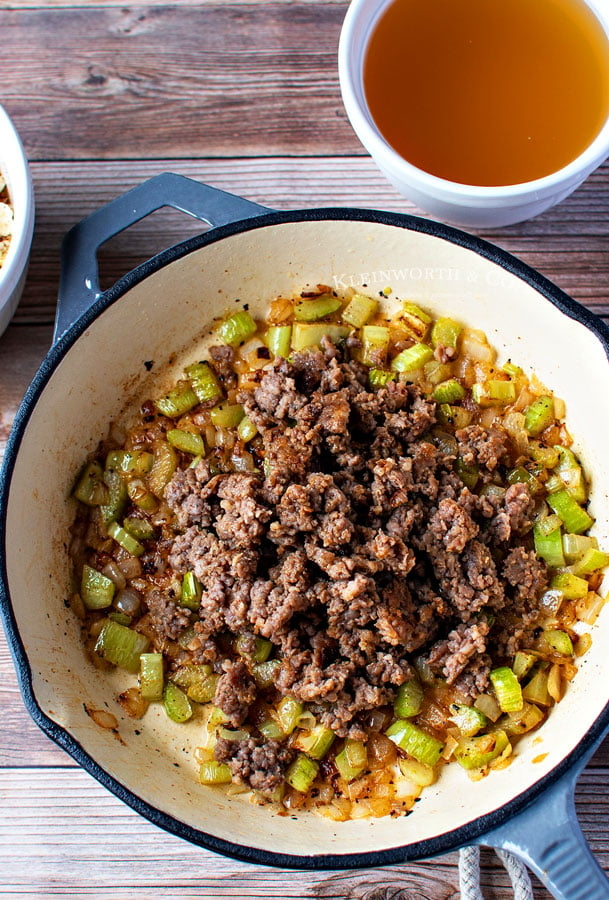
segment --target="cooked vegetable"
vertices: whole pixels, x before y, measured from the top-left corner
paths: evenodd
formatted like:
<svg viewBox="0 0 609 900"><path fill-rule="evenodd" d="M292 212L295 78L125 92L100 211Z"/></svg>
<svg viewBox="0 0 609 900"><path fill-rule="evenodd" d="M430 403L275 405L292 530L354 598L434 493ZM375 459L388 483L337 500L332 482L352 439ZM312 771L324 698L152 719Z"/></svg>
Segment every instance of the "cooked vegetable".
<svg viewBox="0 0 609 900"><path fill-rule="evenodd" d="M442 742L427 733L406 719L399 719L384 732L398 747L420 762L433 766L438 762L444 746Z"/></svg>
<svg viewBox="0 0 609 900"><path fill-rule="evenodd" d="M146 653L150 644L150 638L112 620L107 620L104 624L95 645L95 651L98 655L114 665L122 667L133 673L137 673L140 668L140 657L142 653Z"/></svg>
<svg viewBox="0 0 609 900"><path fill-rule="evenodd" d="M226 318L217 328L216 333L219 339L224 343L233 347L236 347L243 343L256 332L257 328L256 324L249 312L242 310Z"/></svg>
<svg viewBox="0 0 609 900"><path fill-rule="evenodd" d="M80 595L85 606L89 609L93 610L106 608L112 605L116 587L112 580L98 571L85 564L82 571Z"/></svg>
<svg viewBox="0 0 609 900"><path fill-rule="evenodd" d="M153 653L142 653L140 656L140 688L142 697L147 700L152 701L161 700L163 696L164 676L164 670L163 657L162 653L155 652Z"/></svg>

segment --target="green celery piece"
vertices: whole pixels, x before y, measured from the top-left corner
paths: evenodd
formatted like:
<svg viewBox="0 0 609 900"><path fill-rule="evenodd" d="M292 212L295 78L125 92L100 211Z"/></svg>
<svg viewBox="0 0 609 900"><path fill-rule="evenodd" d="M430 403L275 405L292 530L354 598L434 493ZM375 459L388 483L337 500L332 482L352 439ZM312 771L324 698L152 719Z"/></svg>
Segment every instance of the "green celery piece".
<svg viewBox="0 0 609 900"><path fill-rule="evenodd" d="M296 749L302 751L312 758L318 760L324 758L335 740L335 736L334 731L320 724L309 730L301 730L292 738L291 745Z"/></svg>
<svg viewBox="0 0 609 900"><path fill-rule="evenodd" d="M150 452L142 450L115 450L108 453L106 459L106 469L111 469L121 475L128 477L147 474L151 469L153 462L153 456Z"/></svg>
<svg viewBox="0 0 609 900"><path fill-rule="evenodd" d="M343 311L341 317L344 322L356 328L360 328L365 325L376 313L378 309L378 301L361 294L354 294L351 298L347 306Z"/></svg>
<svg viewBox="0 0 609 900"><path fill-rule="evenodd" d="M431 339L434 348L441 344L442 345L456 349L459 336L462 330L462 326L454 320L448 317L439 317L432 326Z"/></svg>
<svg viewBox="0 0 609 900"><path fill-rule="evenodd" d="M417 679L413 678L406 681L398 687L396 698L394 702L394 709L395 715L399 718L409 718L415 716L420 712L423 701L423 687Z"/></svg>
<svg viewBox="0 0 609 900"><path fill-rule="evenodd" d="M303 704L294 698L289 696L283 698L279 703L277 710L277 719L283 730L286 735L291 734L298 724L298 721L304 710Z"/></svg>
<svg viewBox="0 0 609 900"><path fill-rule="evenodd" d="M182 723L191 718L193 713L191 704L186 694L175 684L170 681L166 684L163 694L163 701L166 713L171 720Z"/></svg>
<svg viewBox="0 0 609 900"><path fill-rule="evenodd" d="M327 337L331 341L336 344L348 337L351 330L348 326L329 323L315 323L295 322L292 331L292 349L295 351L300 351L311 347L315 347L319 345L323 337Z"/></svg>
<svg viewBox="0 0 609 900"><path fill-rule="evenodd" d="M581 534L589 529L593 525L594 520L587 512L584 508L579 505L566 489L549 494L546 499L547 503L558 516L562 519L566 532L573 534Z"/></svg>
<svg viewBox="0 0 609 900"><path fill-rule="evenodd" d="M501 755L510 743L506 733L500 729L489 734L461 738L454 752L454 757L463 768L470 770L482 768Z"/></svg>
<svg viewBox="0 0 609 900"><path fill-rule="evenodd" d="M198 405L199 399L189 383L185 382L179 382L177 386L171 390L163 397L154 400L154 405L159 413L164 416L170 418L178 418Z"/></svg>
<svg viewBox="0 0 609 900"><path fill-rule="evenodd" d="M518 713L509 714L501 717L497 724L499 728L509 735L520 735L530 731L542 722L545 716L544 712L539 707L532 703L525 703L522 710Z"/></svg>
<svg viewBox="0 0 609 900"><path fill-rule="evenodd" d="M144 551L144 546L131 534L115 521L111 521L107 526L109 535L125 550L134 557L139 557Z"/></svg>
<svg viewBox="0 0 609 900"><path fill-rule="evenodd" d="M565 631L554 629L548 629L543 632L543 636L547 644L557 653L567 656L574 656L574 650L572 641L569 635Z"/></svg>
<svg viewBox="0 0 609 900"><path fill-rule="evenodd" d="M362 352L362 362L366 365L377 367L384 363L386 354L390 340L390 332L388 327L372 325L367 325L362 327L360 334L363 347Z"/></svg>
<svg viewBox="0 0 609 900"><path fill-rule="evenodd" d="M482 408L513 403L516 398L516 391L514 383L510 381L494 380L490 380L486 382L473 384L471 389L473 400Z"/></svg>
<svg viewBox="0 0 609 900"><path fill-rule="evenodd" d="M273 686L276 682L282 664L279 659L272 659L259 664L255 664L252 669L252 673L257 685L262 688L268 688Z"/></svg>
<svg viewBox="0 0 609 900"><path fill-rule="evenodd" d="M164 678L163 659L162 653L142 653L140 656L140 688L142 697L147 700L152 701L158 701L162 699L163 693Z"/></svg>
<svg viewBox="0 0 609 900"><path fill-rule="evenodd" d="M250 660L252 664L260 664L265 662L270 655L273 649L273 645L270 640L256 636L254 643L254 648L253 652L249 652L250 637L246 634L238 636L235 645L235 649L239 655L246 659Z"/></svg>
<svg viewBox="0 0 609 900"><path fill-rule="evenodd" d="M452 404L463 399L465 395L465 390L461 384L455 379L449 379L438 384L434 389L432 397L437 403L444 404Z"/></svg>
<svg viewBox="0 0 609 900"><path fill-rule="evenodd" d="M220 763L214 760L207 760L200 763L199 778L201 785L208 785L229 784L232 780L232 773L227 763Z"/></svg>
<svg viewBox="0 0 609 900"><path fill-rule="evenodd" d="M211 666L205 664L187 663L182 665L171 674L171 681L180 687L188 689L195 684L203 682L212 674Z"/></svg>
<svg viewBox="0 0 609 900"><path fill-rule="evenodd" d="M460 704L451 704L451 710L452 714L449 718L457 727L462 735L469 737L474 735L489 723L484 713L474 707Z"/></svg>
<svg viewBox="0 0 609 900"><path fill-rule="evenodd" d="M173 447L185 453L195 456L205 456L205 443L201 434L194 433L178 429L172 429L167 432L167 440Z"/></svg>
<svg viewBox="0 0 609 900"><path fill-rule="evenodd" d="M583 576L591 574L609 565L609 555L593 547L589 547L580 558L571 565L571 570L574 575Z"/></svg>
<svg viewBox="0 0 609 900"><path fill-rule="evenodd" d="M128 498L128 493L127 486L124 480L117 471L112 468L106 468L103 478L108 490L108 500L100 508L101 518L106 524L121 517L124 511Z"/></svg>
<svg viewBox="0 0 609 900"><path fill-rule="evenodd" d="M368 380L370 385L374 387L384 387L391 381L395 379L395 372L387 371L377 368L371 368L368 373Z"/></svg>
<svg viewBox="0 0 609 900"><path fill-rule="evenodd" d="M185 372L190 381L191 386L200 403L207 403L218 400L223 396L222 389L213 370L207 362L199 362L186 367Z"/></svg>
<svg viewBox="0 0 609 900"><path fill-rule="evenodd" d="M292 331L292 325L273 325L268 328L266 335L266 342L269 350L274 357L288 358L290 354Z"/></svg>
<svg viewBox="0 0 609 900"><path fill-rule="evenodd" d="M398 719L385 731L385 735L391 739L400 749L419 761L432 766L438 762L444 747L443 743L406 719Z"/></svg>
<svg viewBox="0 0 609 900"><path fill-rule="evenodd" d="M502 366L502 370L512 378L517 377L523 374L523 369L509 360Z"/></svg>
<svg viewBox="0 0 609 900"><path fill-rule="evenodd" d="M533 436L537 436L555 421L554 406L553 398L549 396L539 396L525 410L525 417L524 426L526 431Z"/></svg>
<svg viewBox="0 0 609 900"><path fill-rule="evenodd" d="M529 455L534 461L540 463L544 468L553 469L557 464L559 460L559 454L556 447L547 447L537 440L529 440Z"/></svg>
<svg viewBox="0 0 609 900"><path fill-rule="evenodd" d="M154 512L158 507L158 501L148 488L145 482L141 479L132 479L127 482L127 495L134 505L145 512Z"/></svg>
<svg viewBox="0 0 609 900"><path fill-rule="evenodd" d="M402 351L395 356L391 362L391 369L400 373L404 373L414 371L420 368L433 357L433 352L432 348L425 344L417 343Z"/></svg>
<svg viewBox="0 0 609 900"><path fill-rule="evenodd" d="M563 551L562 534L560 527L555 529L548 534L543 534L541 527L536 523L533 528L533 532L535 551L538 557L543 558L549 567L554 568L565 567L565 560Z"/></svg>
<svg viewBox="0 0 609 900"><path fill-rule="evenodd" d="M302 753L299 753L289 767L286 773L285 780L293 789L301 793L307 793L316 778L319 771L319 764Z"/></svg>
<svg viewBox="0 0 609 900"><path fill-rule="evenodd" d="M552 590L560 590L566 600L573 600L584 599L587 595L589 588L587 580L569 572L559 572L552 577L549 587Z"/></svg>
<svg viewBox="0 0 609 900"><path fill-rule="evenodd" d="M519 680L529 673L537 661L537 657L534 655L525 651L517 651L514 658L512 669Z"/></svg>
<svg viewBox="0 0 609 900"><path fill-rule="evenodd" d="M366 745L361 741L346 738L343 749L335 756L335 764L342 778L348 782L358 777L367 768L367 754Z"/></svg>
<svg viewBox="0 0 609 900"><path fill-rule="evenodd" d="M239 423L237 429L238 435L241 440L246 443L253 439L258 433L258 428L248 416L244 416Z"/></svg>
<svg viewBox="0 0 609 900"><path fill-rule="evenodd" d="M155 535L156 531L150 520L131 515L123 520L123 529L129 534L139 541L152 539Z"/></svg>
<svg viewBox="0 0 609 900"><path fill-rule="evenodd" d="M479 468L476 463L469 465L464 462L461 456L457 456L455 463L455 470L465 485L471 490L475 487L480 477Z"/></svg>
<svg viewBox="0 0 609 900"><path fill-rule="evenodd" d="M313 299L304 299L298 302L294 308L294 317L297 322L315 322L332 314L339 310L342 304L339 299L330 295L322 295Z"/></svg>
<svg viewBox="0 0 609 900"><path fill-rule="evenodd" d="M286 736L279 724L273 719L267 719L258 726L258 729L267 740L276 740L280 741Z"/></svg>
<svg viewBox="0 0 609 900"><path fill-rule="evenodd" d="M221 403L210 410L210 416L213 424L218 427L231 428L238 426L245 414L242 404Z"/></svg>
<svg viewBox="0 0 609 900"><path fill-rule="evenodd" d="M107 608L111 606L115 593L116 587L113 581L95 569L85 564L83 568L81 582L80 595L83 602L86 607L91 610Z"/></svg>
<svg viewBox="0 0 609 900"><path fill-rule="evenodd" d="M468 410L460 406L452 405L447 403L443 403L439 405L438 414L438 421L443 424L452 424L457 429L463 428L470 424L472 417L472 413Z"/></svg>
<svg viewBox="0 0 609 900"><path fill-rule="evenodd" d="M521 711L523 704L522 690L518 680L511 668L504 666L491 671L490 675L490 679L494 689L497 701L502 712L508 713Z"/></svg>
<svg viewBox="0 0 609 900"><path fill-rule="evenodd" d="M214 700L220 675L212 673L200 681L194 683L187 688L187 695L190 700L199 703L208 703Z"/></svg>
<svg viewBox="0 0 609 900"><path fill-rule="evenodd" d="M523 700L547 707L552 706L552 700L548 691L548 678L546 672L541 669L538 669L523 689Z"/></svg>
<svg viewBox="0 0 609 900"><path fill-rule="evenodd" d="M396 324L401 328L405 329L415 338L420 341L425 337L433 320L431 316L414 303L410 302L404 302L400 311L396 319Z"/></svg>
<svg viewBox="0 0 609 900"><path fill-rule="evenodd" d="M520 483L527 484L532 494L540 493L544 487L537 477L522 466L516 466L507 473L507 480L510 485L513 484Z"/></svg>
<svg viewBox="0 0 609 900"><path fill-rule="evenodd" d="M81 473L73 490L73 496L78 500L88 506L100 506L108 501L109 497L108 487L104 483L103 478L104 472L101 465L98 462L94 461L85 466Z"/></svg>
<svg viewBox="0 0 609 900"><path fill-rule="evenodd" d="M181 588L180 605L194 612L199 610L202 593L202 588L193 571L187 571L183 576Z"/></svg>
<svg viewBox="0 0 609 900"><path fill-rule="evenodd" d="M232 347L236 347L243 343L256 332L257 328L256 324L249 312L242 310L230 316L221 323L216 330L216 334L222 342Z"/></svg>
<svg viewBox="0 0 609 900"><path fill-rule="evenodd" d="M95 652L100 656L115 665L126 669L134 674L140 671L140 657L142 653L146 653L151 641L144 635L137 632L130 628L108 619L104 624L95 645Z"/></svg>
<svg viewBox="0 0 609 900"><path fill-rule="evenodd" d="M567 490L576 501L581 504L585 503L588 498L588 492L582 468L578 466L568 469L564 469L558 470L558 475Z"/></svg>
<svg viewBox="0 0 609 900"><path fill-rule="evenodd" d="M559 516L555 514L548 515L539 517L535 523L541 535L546 536L550 534L554 531L561 528L563 523Z"/></svg>
<svg viewBox="0 0 609 900"><path fill-rule="evenodd" d="M152 468L148 476L147 483L149 488L155 496L162 498L164 493L165 488L171 479L178 465L178 458L175 450L166 440L159 439L154 441L153 446L153 452L154 460Z"/></svg>

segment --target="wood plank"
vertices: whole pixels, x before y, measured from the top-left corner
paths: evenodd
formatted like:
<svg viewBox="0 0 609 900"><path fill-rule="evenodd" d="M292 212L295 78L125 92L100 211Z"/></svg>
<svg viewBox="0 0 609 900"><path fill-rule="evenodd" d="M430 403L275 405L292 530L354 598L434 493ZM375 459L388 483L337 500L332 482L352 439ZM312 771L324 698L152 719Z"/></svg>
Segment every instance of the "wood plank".
<svg viewBox="0 0 609 900"><path fill-rule="evenodd" d="M341 898L447 900L458 900L457 853L451 853L433 860L371 870L327 872L294 872L240 863L190 845L145 821L80 770L51 769L47 770L0 770L0 793L4 815L0 823L0 896L42 896L57 895L109 897L149 897L151 890L163 892L162 896L215 898L285 898L288 879L290 897L329 900ZM597 824L608 819L609 801L606 793L599 792L596 772L584 774L576 802L584 832L602 866L609 871L609 834ZM491 889L496 900L513 897L506 874L491 851L482 851L482 888ZM536 882L535 900L544 900L550 895Z"/></svg>
<svg viewBox="0 0 609 900"><path fill-rule="evenodd" d="M70 163L42 162L32 164L37 206L37 220L28 280L15 320L19 323L50 324L54 318L59 272L59 250L62 237L73 224L109 200L151 176L167 170L178 172L278 210L329 206L375 208L411 214L420 212L412 203L401 197L380 173L369 157L281 157L269 159L123 161ZM605 164L566 201L530 222L501 229L475 232L531 264L578 300L603 316L609 316L609 215L609 163ZM149 256L203 230L197 221L173 211L163 209L108 243L100 252L100 269L104 287Z"/></svg>
<svg viewBox="0 0 609 900"><path fill-rule="evenodd" d="M363 152L346 118L339 92L336 56L339 34L347 3L319 2L214 3L196 5L63 7L0 10L0 27L3 37L3 104L16 123L30 159L143 158L296 153L354 153Z"/></svg>

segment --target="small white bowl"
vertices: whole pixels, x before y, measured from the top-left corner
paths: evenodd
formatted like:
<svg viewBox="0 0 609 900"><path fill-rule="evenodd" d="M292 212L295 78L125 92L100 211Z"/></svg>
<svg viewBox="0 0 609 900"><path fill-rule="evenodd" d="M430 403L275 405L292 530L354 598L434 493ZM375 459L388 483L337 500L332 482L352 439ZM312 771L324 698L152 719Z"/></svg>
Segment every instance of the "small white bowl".
<svg viewBox="0 0 609 900"><path fill-rule="evenodd" d="M392 0L352 0L342 27L338 55L339 76L343 100L351 125L381 171L398 190L421 209L444 221L464 227L493 227L509 225L531 218L558 203L575 190L609 155L609 115L597 137L575 160L552 174L526 183L496 187L473 186L453 182L430 174L406 161L387 142L377 128L367 106L363 84L363 64L369 39L379 19ZM609 38L609 6L601 0L586 0L588 6L598 19Z"/></svg>
<svg viewBox="0 0 609 900"><path fill-rule="evenodd" d="M0 335L5 331L15 311L22 293L27 272L34 226L35 211L32 179L24 149L16 129L4 108L0 105L0 171L6 180L14 215L13 232L7 255L0 269Z"/></svg>

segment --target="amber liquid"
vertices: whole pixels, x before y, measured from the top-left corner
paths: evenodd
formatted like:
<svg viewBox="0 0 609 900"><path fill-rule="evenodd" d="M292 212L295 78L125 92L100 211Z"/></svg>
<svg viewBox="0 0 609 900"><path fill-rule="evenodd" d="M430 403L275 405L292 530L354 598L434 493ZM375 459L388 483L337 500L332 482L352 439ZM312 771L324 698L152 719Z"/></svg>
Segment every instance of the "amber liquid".
<svg viewBox="0 0 609 900"><path fill-rule="evenodd" d="M507 185L530 181L558 170L578 156L598 134L609 112L609 41L595 16L578 0L395 0L382 15L369 40L364 67L364 88L369 110L385 139L403 158L427 172L460 183L475 185Z"/></svg>

